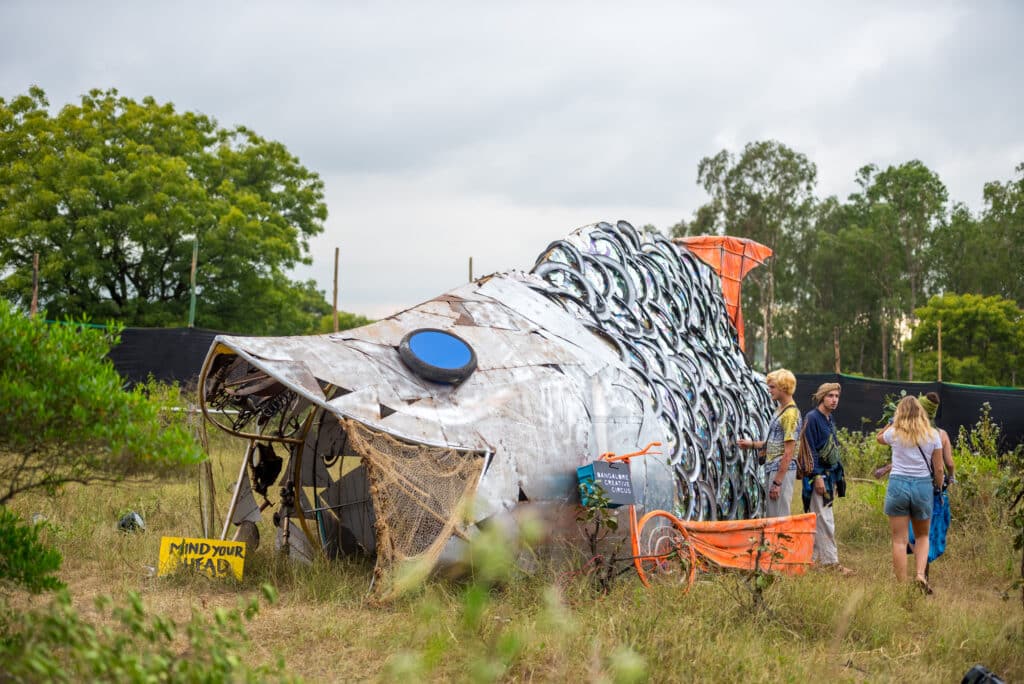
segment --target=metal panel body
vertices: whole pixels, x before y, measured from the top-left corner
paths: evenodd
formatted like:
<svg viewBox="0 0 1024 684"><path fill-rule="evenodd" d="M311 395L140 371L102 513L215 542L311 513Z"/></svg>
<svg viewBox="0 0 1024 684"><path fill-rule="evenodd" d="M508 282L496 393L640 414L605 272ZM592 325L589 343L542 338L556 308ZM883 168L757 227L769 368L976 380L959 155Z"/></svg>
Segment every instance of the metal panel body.
<svg viewBox="0 0 1024 684"><path fill-rule="evenodd" d="M474 522L513 507L521 499L570 503L578 500L574 470L606 451L624 452L664 438L653 413L648 391L613 352L578 321L529 286L543 286L533 275L512 272L465 285L442 297L360 329L312 337L258 338L219 336L215 341L248 360L303 397L340 418L344 416L407 441L493 454L478 486ZM422 380L405 366L395 350L406 333L425 327L450 330L470 343L478 357L477 371L456 387ZM673 506L670 468L653 457L634 466L634 486L640 506L667 508ZM316 381L345 389L345 394L328 402ZM461 307L460 300L465 298L472 306Z"/></svg>

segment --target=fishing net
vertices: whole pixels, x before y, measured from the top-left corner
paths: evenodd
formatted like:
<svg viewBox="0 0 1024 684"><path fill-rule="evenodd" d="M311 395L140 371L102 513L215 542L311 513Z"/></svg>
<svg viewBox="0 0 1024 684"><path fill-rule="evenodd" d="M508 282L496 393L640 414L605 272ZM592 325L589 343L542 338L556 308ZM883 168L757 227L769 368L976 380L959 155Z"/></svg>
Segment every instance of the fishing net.
<svg viewBox="0 0 1024 684"><path fill-rule="evenodd" d="M480 455L404 442L350 420L343 420L352 448L365 462L374 509L377 556L374 586L377 594L383 596L390 592L394 571L399 564L414 560L432 568L452 534L463 536L461 527L465 506L475 493L484 461Z"/></svg>

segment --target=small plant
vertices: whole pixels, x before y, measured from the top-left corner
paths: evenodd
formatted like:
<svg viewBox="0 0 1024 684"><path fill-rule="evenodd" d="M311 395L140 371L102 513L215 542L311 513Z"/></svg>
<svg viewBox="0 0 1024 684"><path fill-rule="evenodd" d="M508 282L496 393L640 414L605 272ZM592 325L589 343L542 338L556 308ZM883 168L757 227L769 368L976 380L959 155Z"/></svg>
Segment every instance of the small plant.
<svg viewBox="0 0 1024 684"><path fill-rule="evenodd" d="M957 445L957 454L962 457L967 456L984 458L996 462L999 457L999 446L1001 439L1001 428L991 417L991 406L988 402L984 402L981 407L979 418L971 430L967 430L961 425Z"/></svg>
<svg viewBox="0 0 1024 684"><path fill-rule="evenodd" d="M999 446L1001 427L991 419L991 406L986 402L982 406L979 418L971 430L961 426L953 451L953 457L956 468L956 481L955 492L951 499L954 515L970 518L987 512L990 508L993 481L997 478L999 467Z"/></svg>
<svg viewBox="0 0 1024 684"><path fill-rule="evenodd" d="M783 558L786 548L784 543L792 540L792 536L781 532L776 535L782 543L774 544L768 539L763 527L757 545L749 552L754 555L754 562L752 568L743 572L744 585L749 592L751 610L760 612L766 609L766 591L777 580L777 575L772 572L774 562ZM766 566L762 567L762 559L767 561Z"/></svg>
<svg viewBox="0 0 1024 684"><path fill-rule="evenodd" d="M890 451L888 446L878 444L874 437L873 432L866 432L850 431L842 427L837 434L843 455L842 460L845 472L848 477L870 478L874 469L889 462L890 458Z"/></svg>
<svg viewBox="0 0 1024 684"><path fill-rule="evenodd" d="M1004 455L1003 462L1003 473L996 494L1007 505L1008 521L1013 533L1013 544L1015 549L1021 552L1020 572L1013 586L1021 591L1021 604L1024 609L1024 445L1018 445L1013 451Z"/></svg>
<svg viewBox="0 0 1024 684"><path fill-rule="evenodd" d="M59 571L62 560L61 554L55 549L46 546L39 541L39 534L43 524L27 525L13 512L5 506L0 506L0 588L20 588L34 594L61 589L65 585L53 575Z"/></svg>
<svg viewBox="0 0 1024 684"><path fill-rule="evenodd" d="M446 587L437 585L420 599L409 646L391 656L385 667L386 679L390 681L406 680L447 679L451 676L443 670L452 652L471 653L458 680L474 682L491 682L499 680L520 660L531 635L544 631L535 625L531 629L515 623L502 615L500 599L508 600L502 588L516 585L523 588L527 581L516 565L516 551L535 545L541 530L528 520L513 534L498 525L488 527L472 538L465 551L469 572L466 583L456 586L454 593L448 593ZM438 598L438 594L448 594L451 610L445 610Z"/></svg>
<svg viewBox="0 0 1024 684"><path fill-rule="evenodd" d="M584 564L584 573L592 579L594 587L602 594L608 593L616 577L630 570L630 565L621 566L621 562L629 557L620 555L626 539L622 537L615 539L608 554L604 553L603 548L607 546L606 539L618 530L618 518L609 506L610 499L600 482L579 483L581 501L585 502L576 518L583 528L590 557Z"/></svg>
<svg viewBox="0 0 1024 684"><path fill-rule="evenodd" d="M18 495L35 490L53 495L68 483L118 482L139 473L180 472L204 458L198 447L181 425L174 425L175 418L160 418L167 406L166 396L149 397L158 388L155 383L129 391L106 355L119 340L120 328L115 325L104 332L88 327L85 321L48 325L39 318L30 318L0 299L0 455L0 504L7 504Z"/></svg>

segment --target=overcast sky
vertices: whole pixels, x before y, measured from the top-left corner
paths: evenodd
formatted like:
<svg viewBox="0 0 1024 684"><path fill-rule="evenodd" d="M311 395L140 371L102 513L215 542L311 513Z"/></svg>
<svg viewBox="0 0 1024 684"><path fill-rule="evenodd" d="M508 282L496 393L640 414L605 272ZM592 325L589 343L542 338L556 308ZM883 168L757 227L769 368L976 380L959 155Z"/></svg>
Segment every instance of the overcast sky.
<svg viewBox="0 0 1024 684"><path fill-rule="evenodd" d="M669 227L707 200L695 181L698 160L724 148L738 152L749 141L774 138L807 155L818 166L820 196L850 194L856 169L869 162L884 167L918 158L938 173L954 198L978 210L985 181L1010 179L1024 158L1024 52L1020 49L1024 4L1011 2L852 3L820 10L821 3L461 3L57 2L0 0L0 97L11 98L37 83L55 107L75 101L88 89L115 87L130 98L148 96L212 116L223 126L242 124L285 145L325 181L329 215L324 233L312 241L312 266L295 271L298 278L315 278L330 300L335 246L341 248L340 309L383 317L466 282L468 257L473 256L475 274L530 268L540 250L576 227L604 219Z"/></svg>

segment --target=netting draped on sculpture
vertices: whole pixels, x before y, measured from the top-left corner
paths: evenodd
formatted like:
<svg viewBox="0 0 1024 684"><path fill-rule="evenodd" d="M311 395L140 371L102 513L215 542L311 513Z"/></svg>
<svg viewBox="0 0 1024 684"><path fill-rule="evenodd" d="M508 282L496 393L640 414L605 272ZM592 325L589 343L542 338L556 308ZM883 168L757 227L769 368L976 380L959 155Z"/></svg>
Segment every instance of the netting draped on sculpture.
<svg viewBox="0 0 1024 684"><path fill-rule="evenodd" d="M479 480L485 459L478 454L405 442L351 420L343 420L353 450L361 457L366 467L375 514L377 559L376 576L381 582L394 565L411 560L421 560L431 567L452 534L461 534L462 521Z"/></svg>

